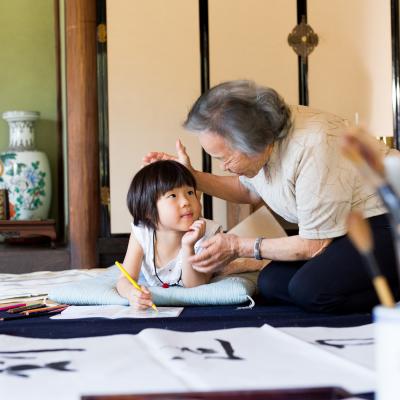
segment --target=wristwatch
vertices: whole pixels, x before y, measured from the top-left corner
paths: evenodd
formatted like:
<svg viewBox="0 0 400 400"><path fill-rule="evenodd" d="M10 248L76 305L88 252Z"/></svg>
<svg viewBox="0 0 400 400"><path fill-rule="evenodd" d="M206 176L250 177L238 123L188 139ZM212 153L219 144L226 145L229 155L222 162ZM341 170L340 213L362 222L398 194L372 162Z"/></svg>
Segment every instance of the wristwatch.
<svg viewBox="0 0 400 400"><path fill-rule="evenodd" d="M262 237L258 237L255 242L254 245L254 258L258 260L262 260L264 258L262 258L260 249L262 240L266 238Z"/></svg>

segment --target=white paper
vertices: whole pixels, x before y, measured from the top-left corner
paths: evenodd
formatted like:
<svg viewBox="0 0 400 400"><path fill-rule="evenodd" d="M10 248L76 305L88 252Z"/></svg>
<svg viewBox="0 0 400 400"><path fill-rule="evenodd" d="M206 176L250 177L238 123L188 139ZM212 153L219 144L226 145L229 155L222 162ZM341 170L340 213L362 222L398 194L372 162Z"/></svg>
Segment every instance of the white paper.
<svg viewBox="0 0 400 400"><path fill-rule="evenodd" d="M33 339L0 335L0 396L1 400L79 400L83 394L124 394L144 392L150 393L157 391L179 391L186 390L185 384L159 364L157 358L151 356L146 347L135 335L119 335L100 337L68 339ZM26 365L36 369L25 369L21 368L16 372L11 369L17 365ZM18 353L4 353L18 350ZM62 364L64 370L57 370ZM27 377L18 376L23 374Z"/></svg>
<svg viewBox="0 0 400 400"><path fill-rule="evenodd" d="M183 310L183 307L157 307L158 312L151 308L144 310L136 310L132 307L128 306L110 305L106 305L102 306L70 306L61 313L50 318L53 319L68 319L91 318L106 318L110 319L127 318L163 318L178 317Z"/></svg>
<svg viewBox="0 0 400 400"><path fill-rule="evenodd" d="M152 347L152 353L160 354L159 360L183 380L198 390L227 390L291 388L325 386L337 386L342 387L353 393L373 391L375 384L375 374L365 368L334 356L323 350L285 334L265 324L262 328L241 328L219 331L186 333L148 329L141 332L141 338L146 338L147 345ZM242 359L229 359L228 353L224 350L220 340L228 341L234 348L234 356ZM180 355L185 358L177 363L172 359ZM201 354L201 348L216 352ZM162 342L164 350L160 352Z"/></svg>
<svg viewBox="0 0 400 400"><path fill-rule="evenodd" d="M200 332L178 332L156 329L145 329L137 335L119 335L73 339L34 339L0 335L0 397L9 400L23 399L38 400L78 400L82 394L114 394L195 391L300 388L330 386L339 386L353 393L373 391L375 387L375 375L372 371L271 327L266 325L261 328L240 328Z"/></svg>
<svg viewBox="0 0 400 400"><path fill-rule="evenodd" d="M375 342L374 337L374 324L369 324L361 326L342 328L313 327L303 328L280 328L280 330L286 333L316 346L323 350L331 352L340 357L363 366L375 372L374 346Z"/></svg>

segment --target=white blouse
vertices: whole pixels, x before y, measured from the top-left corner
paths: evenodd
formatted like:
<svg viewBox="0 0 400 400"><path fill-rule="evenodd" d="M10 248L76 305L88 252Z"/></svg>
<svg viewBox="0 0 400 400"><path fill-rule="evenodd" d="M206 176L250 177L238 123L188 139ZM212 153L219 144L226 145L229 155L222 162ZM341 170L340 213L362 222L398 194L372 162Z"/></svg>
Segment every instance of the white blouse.
<svg viewBox="0 0 400 400"><path fill-rule="evenodd" d="M176 258L172 260L166 265L156 268L153 261L154 259L154 230L150 228L141 225L137 226L131 223L133 234L143 250L144 255L141 267L141 271L146 281L148 286L162 286L162 283L166 283L170 285L182 285L181 278L182 266L182 255L180 250ZM196 242L194 248L195 254L198 254L201 250L201 243L221 230L221 226L215 222L210 220L204 219L206 222L206 230L205 235Z"/></svg>
<svg viewBox="0 0 400 400"><path fill-rule="evenodd" d="M346 120L335 115L302 106L291 106L293 126L288 136L274 146L270 159L254 178L240 177L240 181L248 188L258 194L271 209L286 220L299 225L299 236L309 239L319 239L332 238L344 235L347 231L347 217L351 209L359 209L366 218L386 213L386 211L381 201L373 188L365 182L351 162L343 156L339 143L340 137L347 125ZM381 142L381 152L386 155L390 150Z"/></svg>

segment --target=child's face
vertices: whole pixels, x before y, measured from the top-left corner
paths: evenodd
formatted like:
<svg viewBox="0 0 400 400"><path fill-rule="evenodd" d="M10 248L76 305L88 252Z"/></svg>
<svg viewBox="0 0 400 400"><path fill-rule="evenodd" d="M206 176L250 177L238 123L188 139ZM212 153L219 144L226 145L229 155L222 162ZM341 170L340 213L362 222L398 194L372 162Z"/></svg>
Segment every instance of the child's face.
<svg viewBox="0 0 400 400"><path fill-rule="evenodd" d="M201 206L193 187L185 186L172 189L161 196L157 202L157 209L159 217L159 221L157 229L171 229L186 232L195 220L197 220L200 216L201 210Z"/></svg>

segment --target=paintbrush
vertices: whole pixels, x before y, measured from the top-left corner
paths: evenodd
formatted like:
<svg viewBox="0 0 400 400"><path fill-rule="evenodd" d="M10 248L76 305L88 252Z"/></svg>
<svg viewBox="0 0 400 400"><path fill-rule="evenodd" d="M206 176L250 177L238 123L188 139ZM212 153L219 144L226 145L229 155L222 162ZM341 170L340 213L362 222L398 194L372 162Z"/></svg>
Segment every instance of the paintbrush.
<svg viewBox="0 0 400 400"><path fill-rule="evenodd" d="M384 162L385 172L386 178L395 191L398 196L400 196L400 154L390 154L384 158Z"/></svg>
<svg viewBox="0 0 400 400"><path fill-rule="evenodd" d="M389 307L394 307L395 303L393 296L386 279L382 274L373 253L373 242L372 233L368 222L364 219L360 213L356 211L352 211L348 218L348 235L353 244L363 258L363 259L373 283L375 290L382 305Z"/></svg>
<svg viewBox="0 0 400 400"><path fill-rule="evenodd" d="M383 203L389 212L389 218L392 229L394 240L398 273L400 279L400 199L392 187L387 181L385 175L384 155L379 150L378 142L363 129L358 127L349 130L345 132L342 138L342 150L344 155L351 160L365 180L367 182L375 188Z"/></svg>

